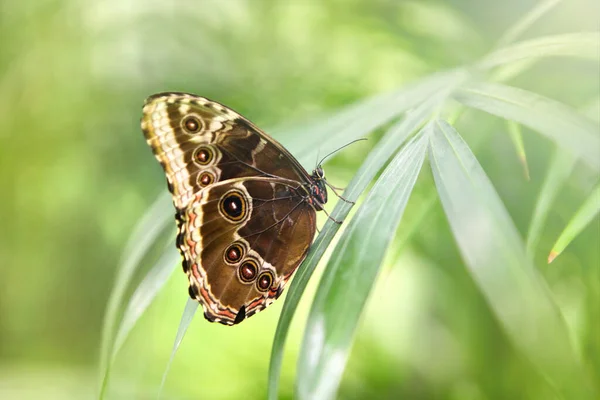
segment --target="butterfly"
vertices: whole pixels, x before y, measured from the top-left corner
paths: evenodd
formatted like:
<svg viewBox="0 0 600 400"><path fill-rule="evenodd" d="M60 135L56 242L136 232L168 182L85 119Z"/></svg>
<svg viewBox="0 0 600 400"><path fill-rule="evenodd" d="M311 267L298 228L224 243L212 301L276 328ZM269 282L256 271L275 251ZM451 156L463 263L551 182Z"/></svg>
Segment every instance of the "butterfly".
<svg viewBox="0 0 600 400"><path fill-rule="evenodd" d="M227 325L238 324L266 307L279 297L291 276L306 256L315 236L317 211L322 211L327 200L327 184L320 162L311 174L279 143L235 111L214 101L187 93L170 92L156 94L147 98L143 107L141 126L147 142L166 173L168 188L173 198L177 228L176 244L183 258L183 269L189 280L189 296L201 303L206 320Z"/></svg>

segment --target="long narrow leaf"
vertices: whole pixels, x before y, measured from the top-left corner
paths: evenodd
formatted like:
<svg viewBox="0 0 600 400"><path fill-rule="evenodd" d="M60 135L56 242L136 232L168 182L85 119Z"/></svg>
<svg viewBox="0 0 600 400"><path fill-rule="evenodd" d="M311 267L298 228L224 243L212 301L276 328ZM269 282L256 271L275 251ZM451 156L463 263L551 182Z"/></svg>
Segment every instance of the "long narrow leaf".
<svg viewBox="0 0 600 400"><path fill-rule="evenodd" d="M498 41L497 46L504 46L513 42L526 31L543 16L555 7L555 6L563 0L541 0L528 12L526 13L520 18L509 28L506 31Z"/></svg>
<svg viewBox="0 0 600 400"><path fill-rule="evenodd" d="M170 205L170 196L164 194L159 196L137 224L124 250L122 260L119 264L117 271L117 276L110 295L103 323L102 339L100 359L100 377L101 381L100 392L101 399L105 392L109 373L111 356L114 345L113 340L115 332L115 327L124 295L141 261L155 243L160 234L172 221L172 217L164 212Z"/></svg>
<svg viewBox="0 0 600 400"><path fill-rule="evenodd" d="M444 121L438 121L431 139L430 160L436 185L451 228L466 265L492 310L515 345L565 398L591 399L585 376L571 346L566 327L544 283L526 254L524 246L512 221L488 178L467 145L453 128Z"/></svg>
<svg viewBox="0 0 600 400"><path fill-rule="evenodd" d="M428 138L422 130L392 161L372 189L339 241L320 282L308 319L298 363L297 386L298 399L329 399L334 397L338 387L358 322L360 316L374 283L389 244L393 238L424 160Z"/></svg>
<svg viewBox="0 0 600 400"><path fill-rule="evenodd" d="M469 76L463 71L457 71L442 82L435 95L412 111L399 123L393 126L366 159L344 193L344 197L350 200L356 200L380 170L404 142L409 135L419 128L434 111L447 97L450 93ZM278 398L278 385L283 356L283 350L292 319L301 297L317 265L340 226L328 220L313 244L307 257L296 273L287 293L275 334L272 349L269 370L268 397L272 400ZM338 220L343 220L348 214L351 208L347 203L339 201L331 215Z"/></svg>
<svg viewBox="0 0 600 400"><path fill-rule="evenodd" d="M543 229L552 205L556 197L572 172L576 159L569 153L564 152L557 149L546 174L545 180L537 200L527 237L527 251L532 257L535 252Z"/></svg>
<svg viewBox="0 0 600 400"><path fill-rule="evenodd" d="M600 138L598 126L592 121L563 104L528 91L500 84L484 83L474 83L458 90L453 97L467 106L479 109L506 119L517 121L546 136L554 141L562 148L580 158L596 171L600 171Z"/></svg>
<svg viewBox="0 0 600 400"><path fill-rule="evenodd" d="M165 368L158 391L157 399L160 399L170 368L178 349L197 310L199 303L195 300L188 297L186 303L174 342L169 360Z"/></svg>
<svg viewBox="0 0 600 400"><path fill-rule="evenodd" d="M563 57L577 57L597 61L599 57L597 49L600 44L600 33L596 32L582 32L548 36L520 42L510 46L496 50L485 57L477 66L484 69L488 69L522 60L532 60L544 57L560 56Z"/></svg>
<svg viewBox="0 0 600 400"><path fill-rule="evenodd" d="M600 185L598 185L575 214L557 240L548 257L548 263L551 263L581 232L594 218L600 211Z"/></svg>
<svg viewBox="0 0 600 400"><path fill-rule="evenodd" d="M589 118L597 123L600 123L600 96L598 96L593 99L583 110L583 114L587 116Z"/></svg>
<svg viewBox="0 0 600 400"><path fill-rule="evenodd" d="M522 135L522 131L519 124L518 124L513 121L507 121L508 132L512 142L515 147L519 160L523 167L525 178L530 181L530 177L527 159L526 152L523 141Z"/></svg>
<svg viewBox="0 0 600 400"><path fill-rule="evenodd" d="M343 108L325 119L320 119L311 124L304 124L281 130L274 130L273 134L289 148L294 150L294 154L302 161L313 162L315 154L315 143L318 143L319 147L324 154L343 144L364 136L407 111L417 106L430 98L438 95L440 91L465 78L465 72L460 69L438 73L421 80L406 85L397 90L376 95Z"/></svg>
<svg viewBox="0 0 600 400"><path fill-rule="evenodd" d="M167 245L165 250L159 259L148 272L131 297L127 305L116 336L114 345L111 356L112 363L121 348L129 334L137 322L163 287L171 274L176 267L180 265L181 257L175 246L174 242L170 241Z"/></svg>

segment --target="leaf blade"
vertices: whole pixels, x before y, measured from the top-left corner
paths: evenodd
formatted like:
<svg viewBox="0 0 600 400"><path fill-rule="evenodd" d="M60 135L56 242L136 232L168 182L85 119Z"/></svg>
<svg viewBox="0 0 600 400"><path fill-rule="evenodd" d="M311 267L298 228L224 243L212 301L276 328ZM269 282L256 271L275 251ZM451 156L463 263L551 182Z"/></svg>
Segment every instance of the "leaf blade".
<svg viewBox="0 0 600 400"><path fill-rule="evenodd" d="M175 246L174 241L170 241L167 245L164 252L139 284L128 302L117 333L111 356L111 362L114 362L117 354L135 325L139 319L155 298L166 283L169 277L180 263L181 257Z"/></svg>
<svg viewBox="0 0 600 400"><path fill-rule="evenodd" d="M442 103L452 91L468 77L466 71L455 71L440 82L435 94L425 102L413 110L399 123L390 128L384 137L370 153L343 194L345 198L355 201L385 163L404 142L407 137L419 127L438 105ZM318 263L340 226L328 220L313 244L305 260L296 272L293 280L287 292L274 337L269 367L268 390L268 399L273 400L278 398L279 377L283 358L283 349L293 316L303 293ZM334 219L343 220L348 214L351 207L342 201L338 203L331 214Z"/></svg>
<svg viewBox="0 0 600 400"><path fill-rule="evenodd" d="M380 268L386 250L399 223L413 187L422 166L427 146L427 136L421 131L392 161L378 180L339 241L320 282L307 323L298 365L297 395L302 399L313 398L328 399L335 395L359 318ZM370 250L356 252L357 248Z"/></svg>
<svg viewBox="0 0 600 400"><path fill-rule="evenodd" d="M526 13L520 18L510 27L506 31L498 41L497 46L503 46L512 42L521 35L543 16L551 10L563 0L542 0L537 3L530 11Z"/></svg>
<svg viewBox="0 0 600 400"><path fill-rule="evenodd" d="M597 185L590 195L580 207L568 223L567 225L556 241L548 257L548 263L550 263L560 254L564 251L564 250L594 218L600 211L600 185Z"/></svg>
<svg viewBox="0 0 600 400"><path fill-rule="evenodd" d="M313 162L315 143L318 143L322 153L326 153L339 147L340 143L346 143L364 136L381 126L389 122L403 113L438 95L440 90L452 86L457 82L466 79L466 72L460 68L434 74L426 78L415 81L390 92L384 92L356 102L339 110L324 118L308 124L296 125L282 129L275 129L272 134L289 148L294 150L294 155L302 161ZM370 118L363 118L366 114Z"/></svg>
<svg viewBox="0 0 600 400"><path fill-rule="evenodd" d="M430 161L441 201L465 264L491 308L511 340L551 382L566 398L592 398L579 363L571 347L568 332L547 289L526 253L516 228L489 180L466 144L455 130L444 121L438 121L436 128L431 136Z"/></svg>
<svg viewBox="0 0 600 400"><path fill-rule="evenodd" d="M561 188L566 182L572 171L575 165L576 160L571 154L556 150L547 173L543 185L537 200L527 236L527 251L532 257L540 240L542 230L547 219L552 204L556 198Z"/></svg>
<svg viewBox="0 0 600 400"><path fill-rule="evenodd" d="M197 310L199 303L195 300L188 297L180 321L172 349L170 357L164 371L158 391L157 399L160 399L171 366L178 349Z"/></svg>
<svg viewBox="0 0 600 400"><path fill-rule="evenodd" d="M495 50L483 58L477 65L481 69L489 69L519 61L534 60L546 57L574 57L596 61L599 59L597 49L600 44L600 34L597 32L581 32L577 33L572 33L548 36L524 41Z"/></svg>
<svg viewBox="0 0 600 400"><path fill-rule="evenodd" d="M518 158L523 167L525 179L529 181L530 177L527 159L525 147L523 141L522 132L519 124L518 124L513 121L507 121L508 132L517 153Z"/></svg>
<svg viewBox="0 0 600 400"><path fill-rule="evenodd" d="M100 388L99 399L103 398L107 387L114 344L115 325L118 317L119 308L122 303L126 290L129 285L138 266L144 256L156 242L160 234L168 225L172 218L164 211L170 207L170 196L162 193L149 208L134 229L123 252L122 260L117 269L117 276L110 295L103 323L100 356Z"/></svg>
<svg viewBox="0 0 600 400"><path fill-rule="evenodd" d="M479 82L471 84L458 90L454 95L457 100L469 107L476 108L494 115L523 124L555 141L559 146L579 157L596 171L600 171L600 135L598 135L598 128L592 121L563 104L528 91L505 85ZM569 131L569 135L564 134Z"/></svg>

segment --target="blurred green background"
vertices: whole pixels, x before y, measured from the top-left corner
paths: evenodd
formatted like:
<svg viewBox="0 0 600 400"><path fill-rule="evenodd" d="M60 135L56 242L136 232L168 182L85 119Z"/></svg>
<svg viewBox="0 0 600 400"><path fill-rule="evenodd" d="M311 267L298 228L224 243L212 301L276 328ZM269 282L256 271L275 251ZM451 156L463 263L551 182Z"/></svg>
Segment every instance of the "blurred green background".
<svg viewBox="0 0 600 400"><path fill-rule="evenodd" d="M165 189L164 176L142 137L139 121L143 99L154 92L173 90L193 92L226 104L266 129L312 119L337 108L441 70L472 62L490 50L503 31L535 4L534 0L480 1L306 0L286 1L248 0L205 1L63 0L23 1L0 0L0 335L0 399L87 399L96 396L102 320L121 254L136 222ZM510 343L464 267L440 205L435 204L408 242L400 233L366 308L338 396L342 398L473 399L554 398L551 386ZM209 324L197 315L176 357L165 388L165 398L264 398L271 343L282 301L233 329ZM600 377L599 285L589 285L600 266L598 217L551 266L544 261L554 241L598 179L588 171L577 167L554 205L535 260L568 323L574 346L592 380ZM501 120L474 111L458 122L467 140L473 140L478 158L524 237L554 148L540 135L524 136L531 178L528 182ZM177 269L134 331L119 356L111 379L110 398L154 398L187 295L186 277ZM599 72L596 62L568 59L546 59L510 83L564 102L598 120ZM600 29L600 4L593 0L564 1L528 30L525 37ZM297 351L315 284L306 292L288 340L280 393L283 398L292 398ZM344 151L326 166L328 178L338 187L347 183L364 157L364 147ZM428 191L430 182L419 183L405 216Z"/></svg>

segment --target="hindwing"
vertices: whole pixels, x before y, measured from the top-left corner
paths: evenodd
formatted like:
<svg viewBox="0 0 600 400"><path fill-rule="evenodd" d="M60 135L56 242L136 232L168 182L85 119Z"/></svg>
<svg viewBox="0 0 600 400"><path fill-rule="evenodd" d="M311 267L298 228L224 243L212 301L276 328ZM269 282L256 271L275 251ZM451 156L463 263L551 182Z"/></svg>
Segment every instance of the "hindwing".
<svg viewBox="0 0 600 400"><path fill-rule="evenodd" d="M224 181L213 185L195 194L189 205L178 213L178 232L177 245L184 258L183 266L190 283L190 295L202 304L206 319L228 325L236 324L266 307L280 295L287 281L306 255L314 237L316 225L316 212L305 200L307 195L303 187L278 178L258 177L247 177Z"/></svg>

